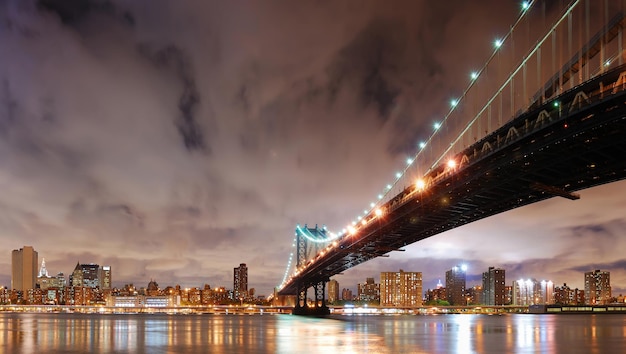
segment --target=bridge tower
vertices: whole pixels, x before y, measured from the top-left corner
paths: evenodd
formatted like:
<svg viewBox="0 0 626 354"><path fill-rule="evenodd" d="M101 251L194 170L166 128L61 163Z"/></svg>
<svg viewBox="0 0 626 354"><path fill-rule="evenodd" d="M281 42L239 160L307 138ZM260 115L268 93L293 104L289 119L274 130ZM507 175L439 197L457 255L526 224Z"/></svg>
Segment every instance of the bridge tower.
<svg viewBox="0 0 626 354"><path fill-rule="evenodd" d="M297 285L297 295L295 307L292 313L298 315L321 316L329 314L330 311L326 304L326 300L325 296L326 290L326 282L330 279L322 278L312 282L299 282ZM327 242L326 228L320 228L316 224L314 228L309 228L305 223L304 227L296 226L296 270L306 266L309 260L317 254L321 245ZM309 306L307 296L309 287L314 288L314 299L313 306Z"/></svg>

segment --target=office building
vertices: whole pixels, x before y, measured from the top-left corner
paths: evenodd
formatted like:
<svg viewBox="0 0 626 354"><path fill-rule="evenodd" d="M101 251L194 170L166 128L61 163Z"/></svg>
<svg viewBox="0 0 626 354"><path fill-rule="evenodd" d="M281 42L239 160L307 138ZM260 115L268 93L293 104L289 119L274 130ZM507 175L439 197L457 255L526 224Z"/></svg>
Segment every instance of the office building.
<svg viewBox="0 0 626 354"><path fill-rule="evenodd" d="M328 301L329 303L333 303L339 300L339 285L337 280L331 279L328 283L328 288L327 286L328 292Z"/></svg>
<svg viewBox="0 0 626 354"><path fill-rule="evenodd" d="M500 306L506 303L505 269L489 267L487 272L484 272L482 276L482 283L483 295L482 304L493 306Z"/></svg>
<svg viewBox="0 0 626 354"><path fill-rule="evenodd" d="M460 266L455 266L450 270L446 272L446 290L447 300L450 305L457 306L463 306L467 305L466 292L466 272L467 268L464 264Z"/></svg>
<svg viewBox="0 0 626 354"><path fill-rule="evenodd" d="M239 267L234 267L234 277L233 294L235 300L242 300L247 299L248 295L248 270L246 264L241 263Z"/></svg>
<svg viewBox="0 0 626 354"><path fill-rule="evenodd" d="M111 286L112 282L111 267L109 266L102 266L100 269L100 277L99 275L100 281L100 288L103 289L111 289L112 285Z"/></svg>
<svg viewBox="0 0 626 354"><path fill-rule="evenodd" d="M585 303L593 305L600 304L605 304L609 303L612 296L610 281L610 272L606 271L596 270L591 272L587 272L584 274L585 294Z"/></svg>
<svg viewBox="0 0 626 354"><path fill-rule="evenodd" d="M24 292L24 295L30 289L34 289L36 286L37 273L38 253L34 250L32 246L25 246L18 250L12 250L12 272L11 285L12 289Z"/></svg>
<svg viewBox="0 0 626 354"><path fill-rule="evenodd" d="M422 305L422 272L406 272L401 269L399 272L381 272L380 281L380 306L407 307L416 307Z"/></svg>

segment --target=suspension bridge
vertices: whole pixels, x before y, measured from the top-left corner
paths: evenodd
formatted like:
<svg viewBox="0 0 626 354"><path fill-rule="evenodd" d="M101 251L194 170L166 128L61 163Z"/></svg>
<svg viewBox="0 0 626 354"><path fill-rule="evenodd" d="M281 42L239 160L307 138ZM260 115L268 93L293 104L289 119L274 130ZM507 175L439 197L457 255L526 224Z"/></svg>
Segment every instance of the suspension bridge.
<svg viewBox="0 0 626 354"><path fill-rule="evenodd" d="M624 3L620 1L575 0L557 10L546 11L546 2L537 1L525 2L517 19L506 35L494 41L494 50L481 68L471 73L468 86L460 97L451 100L449 110L442 121L435 123L433 132L406 166L370 205L341 231L333 232L323 227L297 226L294 242L295 254L290 257L283 281L276 289L276 295L295 295L295 314L324 314L328 312L325 301L326 283L332 276L374 258L384 256L405 246L443 232L490 216L557 196L574 200L579 198L576 191L626 178L626 68L624 52ZM306 300L309 288L315 289L312 305Z"/></svg>

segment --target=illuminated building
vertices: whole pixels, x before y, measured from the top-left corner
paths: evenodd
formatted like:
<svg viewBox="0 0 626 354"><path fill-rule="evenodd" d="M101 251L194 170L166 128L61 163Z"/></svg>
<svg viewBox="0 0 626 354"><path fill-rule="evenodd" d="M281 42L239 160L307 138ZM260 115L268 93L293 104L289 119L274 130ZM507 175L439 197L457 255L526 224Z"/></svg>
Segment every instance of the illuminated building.
<svg viewBox="0 0 626 354"><path fill-rule="evenodd" d="M484 272L482 276L482 281L483 295L482 304L494 306L504 305L506 302L505 270L499 268L489 267L487 272Z"/></svg>
<svg viewBox="0 0 626 354"><path fill-rule="evenodd" d="M610 302L611 296L610 276L610 272L606 271L595 270L591 272L586 272L584 276L585 282L585 303L594 305L597 304L606 304Z"/></svg>
<svg viewBox="0 0 626 354"><path fill-rule="evenodd" d="M519 279L521 280L514 281L512 289L513 305L520 306L551 304L554 304L554 285L552 281L547 281L543 280L540 282L535 279L525 279L527 280Z"/></svg>
<svg viewBox="0 0 626 354"><path fill-rule="evenodd" d="M455 266L450 270L446 272L446 284L447 300L450 305L457 306L463 306L467 305L466 292L466 274L467 268L464 264L460 266Z"/></svg>
<svg viewBox="0 0 626 354"><path fill-rule="evenodd" d="M25 295L29 289L34 289L36 286L38 254L31 246L25 246L18 250L12 250L12 270L11 287L15 290L22 291Z"/></svg>
<svg viewBox="0 0 626 354"><path fill-rule="evenodd" d="M435 303L439 301L447 301L446 289L441 282L441 280L439 280L436 288L432 290L428 289L426 293L426 301L430 303Z"/></svg>
<svg viewBox="0 0 626 354"><path fill-rule="evenodd" d="M335 301L339 300L339 284L337 280L331 279L328 283L328 302L331 303L335 302Z"/></svg>
<svg viewBox="0 0 626 354"><path fill-rule="evenodd" d="M466 290L466 296L467 304L470 305L477 305L482 303L483 297L483 290L482 286L478 285L476 285Z"/></svg>
<svg viewBox="0 0 626 354"><path fill-rule="evenodd" d="M345 288L343 289L342 290L342 300L347 301L352 301L353 299L353 294L351 290L346 288Z"/></svg>
<svg viewBox="0 0 626 354"><path fill-rule="evenodd" d="M245 300L248 296L248 270L246 264L241 263L239 267L234 268L234 284L233 288L234 300Z"/></svg>
<svg viewBox="0 0 626 354"><path fill-rule="evenodd" d="M56 288L60 289L66 286L66 281L63 273L59 273L55 276L50 276L46 268L45 259L43 259L39 272L36 283L38 288L45 290L51 288Z"/></svg>
<svg viewBox="0 0 626 354"><path fill-rule="evenodd" d="M565 283L560 287L555 287L554 292L554 303L560 305L584 305L584 291L577 289L572 289Z"/></svg>
<svg viewBox="0 0 626 354"><path fill-rule="evenodd" d="M422 305L422 272L404 272L402 269L398 272L381 272L380 281L380 306L415 307Z"/></svg>
<svg viewBox="0 0 626 354"><path fill-rule="evenodd" d="M373 278L366 278L366 282L363 284L359 283L357 289L357 296L359 301L380 301L380 284L376 284Z"/></svg>
<svg viewBox="0 0 626 354"><path fill-rule="evenodd" d="M111 289L112 285L111 286L112 282L111 267L109 266L102 266L100 269L100 277L99 275L100 281L100 288L103 289Z"/></svg>
<svg viewBox="0 0 626 354"><path fill-rule="evenodd" d="M77 263L76 267L70 276L70 286L75 287L80 287L95 288L100 287L100 268L98 264L81 264Z"/></svg>

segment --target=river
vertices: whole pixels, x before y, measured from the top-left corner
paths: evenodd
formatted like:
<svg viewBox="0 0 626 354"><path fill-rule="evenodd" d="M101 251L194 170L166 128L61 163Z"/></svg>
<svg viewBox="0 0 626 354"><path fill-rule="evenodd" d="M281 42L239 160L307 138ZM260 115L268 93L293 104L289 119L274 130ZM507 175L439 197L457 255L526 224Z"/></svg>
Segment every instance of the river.
<svg viewBox="0 0 626 354"><path fill-rule="evenodd" d="M374 315L335 316L328 318L310 318L288 315L177 315L155 314L70 314L0 313L0 345L3 353L265 353L534 353L626 353L626 315L593 315L589 314L553 315L512 314L506 315L398 315L394 316Z"/></svg>

